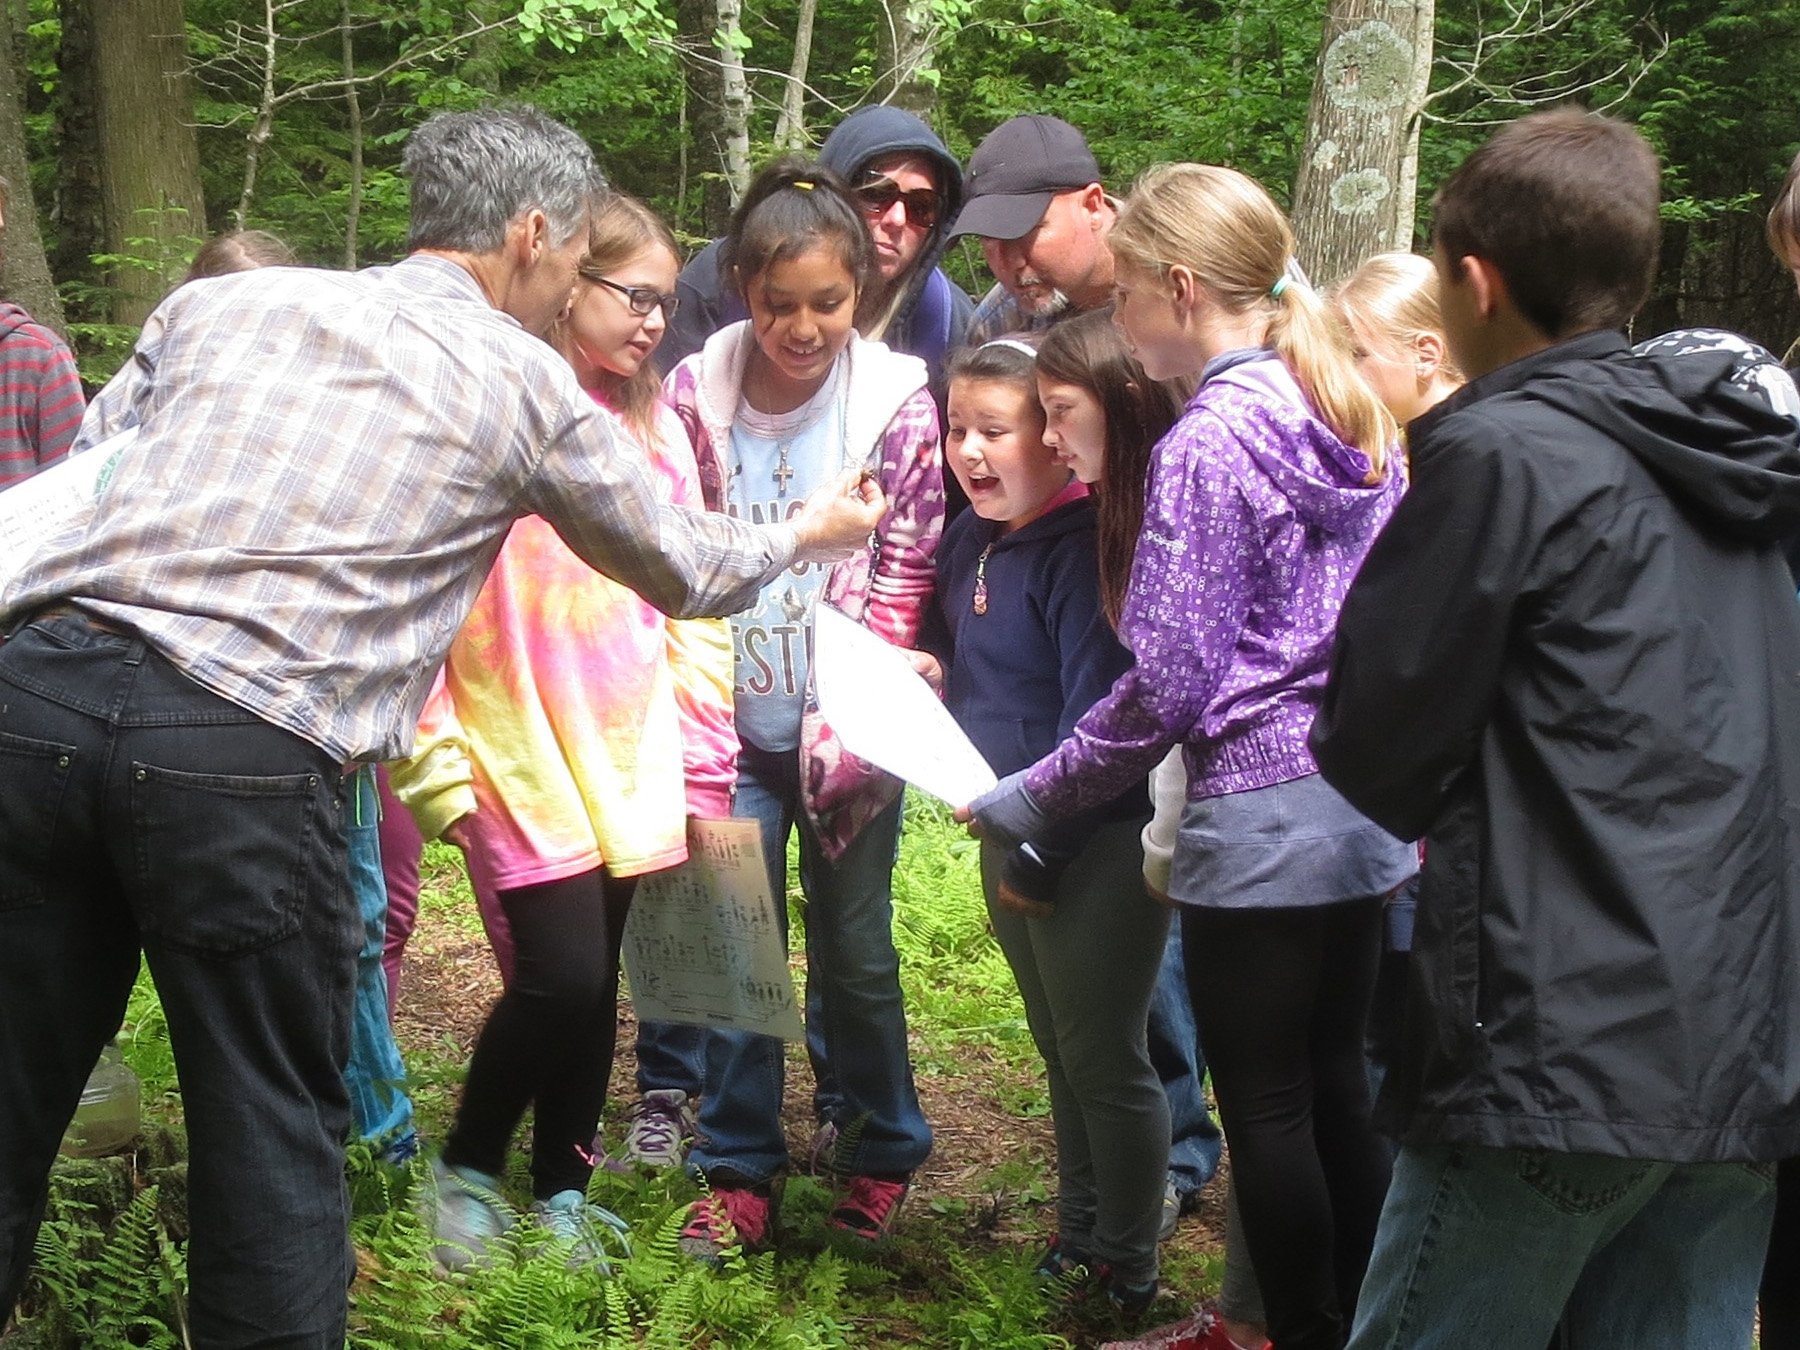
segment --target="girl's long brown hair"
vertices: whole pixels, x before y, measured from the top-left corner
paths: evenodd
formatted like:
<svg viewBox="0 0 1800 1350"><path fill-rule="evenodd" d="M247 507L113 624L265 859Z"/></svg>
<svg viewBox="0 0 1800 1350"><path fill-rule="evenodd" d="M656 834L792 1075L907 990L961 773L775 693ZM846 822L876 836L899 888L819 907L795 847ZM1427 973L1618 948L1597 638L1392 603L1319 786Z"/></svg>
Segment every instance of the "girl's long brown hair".
<svg viewBox="0 0 1800 1350"><path fill-rule="evenodd" d="M679 261L680 251L669 228L654 211L633 197L616 193L609 195L590 218L588 252L577 270L583 279L592 282L607 278L611 270L626 264L656 245L666 249ZM657 408L661 398L661 383L652 362L645 360L634 374L627 378L603 369L596 371L596 384L603 397L645 447L652 447L656 439ZM566 325L560 325L553 339L566 356L573 356Z"/></svg>
<svg viewBox="0 0 1800 1350"><path fill-rule="evenodd" d="M1100 592L1104 614L1117 629L1144 514L1148 471L1153 448L1178 419L1192 390L1177 383L1150 381L1114 326L1110 306L1062 321L1044 335L1038 347L1037 370L1041 380L1078 386L1094 396L1105 415L1105 453L1101 476L1095 491Z"/></svg>

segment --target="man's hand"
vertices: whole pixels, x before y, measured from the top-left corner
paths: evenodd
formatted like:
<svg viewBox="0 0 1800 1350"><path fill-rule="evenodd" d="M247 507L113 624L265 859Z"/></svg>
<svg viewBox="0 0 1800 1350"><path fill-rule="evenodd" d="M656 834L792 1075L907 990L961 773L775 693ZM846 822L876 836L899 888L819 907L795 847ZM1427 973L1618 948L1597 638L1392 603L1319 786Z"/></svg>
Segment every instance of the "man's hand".
<svg viewBox="0 0 1800 1350"><path fill-rule="evenodd" d="M849 556L866 545L888 505L878 484L861 469L851 470L808 496L792 520L799 539L795 561L830 563Z"/></svg>
<svg viewBox="0 0 1800 1350"><path fill-rule="evenodd" d="M976 819L970 806L966 805L953 810L953 822L966 825L968 834L973 838L981 839L985 836L980 822Z"/></svg>

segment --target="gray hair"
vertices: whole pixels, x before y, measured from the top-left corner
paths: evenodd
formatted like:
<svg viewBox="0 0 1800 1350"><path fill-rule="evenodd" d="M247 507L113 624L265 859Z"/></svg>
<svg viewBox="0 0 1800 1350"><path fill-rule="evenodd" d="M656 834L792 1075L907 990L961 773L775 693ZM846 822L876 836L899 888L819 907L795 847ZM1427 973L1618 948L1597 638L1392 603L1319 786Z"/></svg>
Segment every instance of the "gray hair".
<svg viewBox="0 0 1800 1350"><path fill-rule="evenodd" d="M435 248L474 253L488 253L502 247L508 225L523 212L536 208L545 211L554 244L561 246L587 226L590 211L609 188L589 146L575 132L529 105L513 104L434 115L410 135L403 151L401 171L411 182L409 249Z"/></svg>

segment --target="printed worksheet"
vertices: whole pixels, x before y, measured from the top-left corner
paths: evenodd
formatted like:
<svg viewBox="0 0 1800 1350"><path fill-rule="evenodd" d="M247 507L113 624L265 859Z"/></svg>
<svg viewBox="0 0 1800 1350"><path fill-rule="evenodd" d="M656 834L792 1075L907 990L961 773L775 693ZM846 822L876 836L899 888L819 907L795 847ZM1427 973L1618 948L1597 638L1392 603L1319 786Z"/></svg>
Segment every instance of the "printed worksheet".
<svg viewBox="0 0 1800 1350"><path fill-rule="evenodd" d="M821 714L849 751L953 806L962 806L995 786L997 777L928 684L913 668L907 656L834 608L820 604L814 623L813 680Z"/></svg>
<svg viewBox="0 0 1800 1350"><path fill-rule="evenodd" d="M80 453L68 457L0 493L0 596L45 542L90 510L105 484L117 454L138 438L135 426Z"/></svg>
<svg viewBox="0 0 1800 1350"><path fill-rule="evenodd" d="M625 930L622 955L637 1018L748 1031L798 1041L804 1034L756 821L732 819L690 822L690 860L683 866L645 878L636 891Z"/></svg>

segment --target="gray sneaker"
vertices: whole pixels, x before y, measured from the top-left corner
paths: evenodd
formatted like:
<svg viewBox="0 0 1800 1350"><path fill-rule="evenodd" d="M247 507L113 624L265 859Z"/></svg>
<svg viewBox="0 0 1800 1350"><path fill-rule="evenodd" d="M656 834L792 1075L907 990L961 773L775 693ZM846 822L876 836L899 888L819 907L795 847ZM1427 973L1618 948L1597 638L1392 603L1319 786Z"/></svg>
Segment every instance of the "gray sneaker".
<svg viewBox="0 0 1800 1350"><path fill-rule="evenodd" d="M1165 1243L1175 1235L1184 1209L1184 1198L1178 1189L1174 1177L1170 1175L1166 1180L1161 1212L1158 1240Z"/></svg>
<svg viewBox="0 0 1800 1350"><path fill-rule="evenodd" d="M580 1190L567 1189L545 1200L534 1201L532 1208L534 1221L570 1248L569 1268L592 1267L604 1275L612 1274L612 1256L607 1249L610 1243L619 1258L630 1258L629 1226L616 1215L600 1206L588 1203Z"/></svg>
<svg viewBox="0 0 1800 1350"><path fill-rule="evenodd" d="M447 1167L440 1158L432 1162L431 1185L423 1198L422 1216L433 1234L433 1256L446 1270L457 1271L482 1258L489 1241L510 1229L514 1221L513 1213L499 1192L497 1178L466 1167Z"/></svg>
<svg viewBox="0 0 1800 1350"><path fill-rule="evenodd" d="M696 1127L696 1118L692 1101L685 1091L677 1089L648 1090L630 1109L622 1153L623 1164L650 1170L659 1170L682 1166Z"/></svg>

